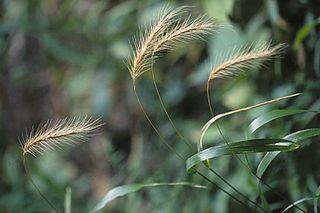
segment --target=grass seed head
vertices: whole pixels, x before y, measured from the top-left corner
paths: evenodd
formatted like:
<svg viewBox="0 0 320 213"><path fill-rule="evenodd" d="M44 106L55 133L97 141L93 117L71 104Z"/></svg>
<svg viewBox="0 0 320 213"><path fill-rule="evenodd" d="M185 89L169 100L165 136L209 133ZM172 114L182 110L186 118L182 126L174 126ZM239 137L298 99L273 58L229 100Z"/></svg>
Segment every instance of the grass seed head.
<svg viewBox="0 0 320 213"><path fill-rule="evenodd" d="M94 120L90 118L85 117L83 118L75 118L69 119L67 118L59 120L50 120L42 124L35 130L32 129L30 133L25 137L22 149L23 151L23 155L30 154L34 156L38 154L43 154L56 148L60 148L64 144L74 144L85 140L95 132L95 130L103 125L99 119Z"/></svg>
<svg viewBox="0 0 320 213"><path fill-rule="evenodd" d="M159 17L151 27L143 33L140 33L139 37L136 41L133 48L134 50L133 56L129 64L129 68L131 76L134 81L142 74L150 69L152 65L153 60L157 53L170 50L176 46L180 42L186 41L187 40L202 39L203 35L215 30L217 24L211 19L207 18L204 16L199 17L191 21L190 16L183 21L180 17L181 14L187 11L187 7L180 7L175 9L166 8L162 10L160 15L157 17Z"/></svg>
<svg viewBox="0 0 320 213"><path fill-rule="evenodd" d="M248 45L241 49L237 51L234 50L229 53L224 62L213 68L210 73L208 78L208 82L214 79L219 78L231 78L243 71L252 68L263 65L264 63L273 58L280 55L283 51L285 47L284 43L273 46L270 45L270 43L265 43L259 45L254 48L252 44Z"/></svg>

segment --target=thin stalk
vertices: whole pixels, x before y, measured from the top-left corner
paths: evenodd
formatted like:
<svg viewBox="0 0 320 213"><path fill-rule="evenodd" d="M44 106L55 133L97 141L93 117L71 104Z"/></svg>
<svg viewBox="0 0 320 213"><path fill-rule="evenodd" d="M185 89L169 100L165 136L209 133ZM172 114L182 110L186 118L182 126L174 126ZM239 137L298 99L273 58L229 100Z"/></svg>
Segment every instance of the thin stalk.
<svg viewBox="0 0 320 213"><path fill-rule="evenodd" d="M206 86L206 88L207 100L210 112L212 117L214 117L213 109L211 104L211 100L209 91L210 85L210 79L208 79Z"/></svg>
<svg viewBox="0 0 320 213"><path fill-rule="evenodd" d="M57 209L46 197L41 191L37 185L35 183L32 177L29 172L29 169L27 161L25 156L23 156L23 165L26 173L28 177L28 178L33 186L39 194L52 209L54 211L57 213L63 213Z"/></svg>
<svg viewBox="0 0 320 213"><path fill-rule="evenodd" d="M167 143L162 135L151 120L149 116L145 110L143 105L140 99L136 89L136 85L133 81L134 92L137 99L140 107L147 120L154 130L159 137L162 143L164 143L167 147L169 149L174 152L178 159L183 161L185 164L186 159L181 156L171 145ZM260 209L266 212L266 210L265 210L257 204L249 199L248 197L243 194L233 186L226 180L220 175L215 171L211 170L210 171L214 174L232 189L243 197L251 203L252 203ZM204 178L220 190L222 191L239 203L247 207L247 204L240 200L212 181L207 177L198 171L195 172Z"/></svg>
<svg viewBox="0 0 320 213"><path fill-rule="evenodd" d="M248 171L266 186L272 191L291 205L296 208L305 213L307 213L308 212L293 203L287 200L285 196L282 195L282 194L272 187L256 174L255 173L248 164L247 164L237 155L233 153L232 152L232 156L238 159L242 165L244 165ZM210 98L210 94L209 90L210 86L210 79L209 81L208 79L206 88L207 96L208 103L212 118L213 117L215 117L211 103ZM230 147L230 145L226 138L222 132L218 123L218 120L215 121L215 122L220 135L222 135L221 136L226 144L226 145Z"/></svg>
<svg viewBox="0 0 320 213"><path fill-rule="evenodd" d="M171 145L167 143L162 135L151 120L149 116L145 110L137 92L136 87L135 81L134 83L133 81L133 86L135 95L138 101L140 107L144 115L156 133L159 137L161 142L164 143L167 148L174 152L176 156L184 162L185 162L186 158L185 160Z"/></svg>
<svg viewBox="0 0 320 213"><path fill-rule="evenodd" d="M193 150L191 145L185 137L183 136L174 123L166 108L161 95L158 88L155 78L155 76L153 64L153 56L151 57L152 63L151 71L152 75L152 76L154 87L156 91L158 98L162 108L166 115L171 125L174 129L179 138L186 144L191 151Z"/></svg>
<svg viewBox="0 0 320 213"><path fill-rule="evenodd" d="M197 169L196 173L207 181L209 182L220 190L222 191L236 201L240 204L244 206L244 207L248 207L248 205L236 197L234 196L230 193L218 185L203 174L199 171Z"/></svg>
<svg viewBox="0 0 320 213"><path fill-rule="evenodd" d="M266 210L255 202L250 199L245 195L237 189L227 181L218 173L210 167L208 167L211 172L213 173L226 184L232 189L239 194L249 202L264 212L269 212Z"/></svg>

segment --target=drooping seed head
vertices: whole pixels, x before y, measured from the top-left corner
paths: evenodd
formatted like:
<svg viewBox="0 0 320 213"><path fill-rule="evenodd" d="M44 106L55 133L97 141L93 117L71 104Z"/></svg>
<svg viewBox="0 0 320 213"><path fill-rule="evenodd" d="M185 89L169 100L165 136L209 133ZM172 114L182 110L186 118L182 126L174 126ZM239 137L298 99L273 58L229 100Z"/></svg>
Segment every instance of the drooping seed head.
<svg viewBox="0 0 320 213"><path fill-rule="evenodd" d="M91 135L95 132L95 130L103 125L99 119L94 120L94 119L83 117L85 118L78 118L55 120L50 120L43 124L38 127L36 131L31 130L28 136L23 140L25 141L22 148L23 152L23 155L30 154L35 156L38 154L43 154L55 148L60 148L64 144L72 144L80 142L85 140Z"/></svg>
<svg viewBox="0 0 320 213"><path fill-rule="evenodd" d="M170 50L178 43L182 41L198 39L209 32L214 31L217 25L214 21L210 19L203 16L197 18L192 21L190 17L183 20L179 17L182 13L187 12L186 7L178 7L180 8L172 9L166 8L162 10L157 21L153 24L149 30L147 30L143 33L141 33L134 46L134 51L132 59L130 60L129 69L133 81L135 81L140 75L149 70L152 65L155 55L160 52Z"/></svg>
<svg viewBox="0 0 320 213"><path fill-rule="evenodd" d="M263 65L267 61L275 57L280 55L283 51L286 45L282 44L277 44L279 45L272 46L268 43L266 44L261 44L253 48L252 45L248 45L241 49L237 51L231 51L226 58L225 61L214 67L211 71L208 78L208 82L214 79L219 78L230 78L245 70L259 66Z"/></svg>

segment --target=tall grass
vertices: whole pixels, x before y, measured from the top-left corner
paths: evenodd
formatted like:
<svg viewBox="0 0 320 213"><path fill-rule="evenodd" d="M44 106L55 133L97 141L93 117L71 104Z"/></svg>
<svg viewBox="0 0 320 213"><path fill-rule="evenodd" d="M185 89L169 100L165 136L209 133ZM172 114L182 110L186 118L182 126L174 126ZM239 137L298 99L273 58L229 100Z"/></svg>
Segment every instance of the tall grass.
<svg viewBox="0 0 320 213"><path fill-rule="evenodd" d="M216 115L211 104L210 95L210 85L216 78L232 78L243 72L248 71L254 68L266 66L266 62L280 55L284 51L285 44L272 45L268 43L255 45L252 43L237 50L233 50L225 54L221 52L221 60L210 71L207 79L206 88L207 102L211 116L199 131L201 132L199 139L194 141L186 137L181 133L171 117L165 105L165 101L162 97L156 81L154 66L155 61L163 54L189 42L200 40L204 41L208 35L218 31L219 25L216 21L205 16L193 17L184 15L189 11L189 7L180 7L176 8L164 7L149 28L141 32L134 42L133 53L128 66L132 81L135 95L142 112L162 143L182 162L187 165L187 172L196 174L243 206L248 207L257 212L271 212L269 206L263 204L263 197L260 192L260 201L253 196L249 196L237 188L211 166L210 159L226 155L233 156L257 179L258 183L266 186L289 204L283 211L293 208L302 212L307 211L296 205L301 202L292 202L263 180L261 176L256 174L249 164L242 160L239 154L256 153L267 153L291 151L299 148L298 140L294 140L289 137L271 139L267 138L248 139L235 142L229 142L221 131L218 120L222 118L287 99L295 97L302 93L283 96L278 98ZM45 196L34 182L30 174L26 158L29 154L36 157L53 151L57 148L62 149L64 144L71 145L88 139L97 129L103 125L99 119L73 118L74 119L52 120L40 125L36 130L32 129L25 138L22 146L24 166L32 184L45 201L49 204L54 211L61 212ZM164 136L157 123L152 120L137 92L138 81L145 72L151 72L154 88L161 107L176 134L188 149L188 153L181 153L169 139ZM172 183L151 183L120 186L112 190L94 207L92 211L99 211L115 198L149 187L162 186L190 186L194 188L209 188L205 186L201 186L196 183L182 182ZM206 148L203 141L208 130L215 123L221 137L225 144ZM71 192L69 192L68 202L68 211L71 211ZM320 131L314 130L313 135L303 136L307 138L320 134ZM273 159L264 163L268 166ZM222 182L217 182L216 177Z"/></svg>
<svg viewBox="0 0 320 213"><path fill-rule="evenodd" d="M165 139L152 121L144 108L136 91L136 81L144 72L151 71L153 79L154 87L163 110L180 139L185 142L186 141L172 120L166 108L155 80L155 75L153 67L154 59L157 58L157 53L173 49L178 41L203 39L202 34L210 33L215 31L218 25L214 22L202 16L190 22L190 17L183 21L178 17L185 8L185 7L166 11L162 11L159 19L150 29L140 33L140 37L134 47L134 51L129 68L130 73L133 81L134 89L137 98L143 112L151 125L161 139L162 142L177 155L180 160L185 160ZM208 76L207 87L207 98L210 111L213 118L203 128L200 140L200 152L202 148L202 139L210 125L216 121L211 104L209 90L210 82L217 78L228 78L236 76L239 72L251 69L258 66L264 65L264 62L268 61L283 52L285 45L281 44L273 46L269 44L264 44L259 46L248 45L244 48L230 53L228 57L224 57L225 61L213 68ZM261 211L266 212L267 210L263 208L257 203L248 198L228 182L215 171L211 169L209 163L205 162L209 171L214 174L241 196ZM282 97L249 107L242 108L230 113L231 114L252 109L261 106L266 105L288 98L294 97L299 94L295 94ZM255 174L251 168L237 156L232 153L252 174L271 189L274 190ZM222 133L217 122L219 133L229 147L229 144ZM304 210L289 201L289 203L295 207L304 212ZM233 197L237 201L243 205L242 201ZM203 178L208 179L205 175L200 174ZM190 143L186 143L192 151ZM196 173L200 172L196 170ZM228 111L226 114L229 115Z"/></svg>

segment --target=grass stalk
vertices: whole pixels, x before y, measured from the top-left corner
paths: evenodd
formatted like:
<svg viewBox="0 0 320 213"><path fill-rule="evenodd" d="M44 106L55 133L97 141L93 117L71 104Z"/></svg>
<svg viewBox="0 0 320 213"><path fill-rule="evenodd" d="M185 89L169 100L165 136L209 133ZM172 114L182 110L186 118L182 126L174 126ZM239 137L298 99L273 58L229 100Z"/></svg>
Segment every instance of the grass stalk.
<svg viewBox="0 0 320 213"><path fill-rule="evenodd" d="M41 191L34 181L30 174L28 165L27 160L27 155L30 154L35 157L39 154L44 154L57 148L61 148L63 144L68 144L68 145L77 143L86 139L96 130L103 125L99 119L94 120L90 118L85 117L83 118L63 119L54 121L50 120L45 123L38 126L37 130L31 130L30 134L26 136L24 144L22 144L23 158L23 165L26 173L31 183L38 193L45 201L55 212L60 213L60 212L46 197Z"/></svg>
<svg viewBox="0 0 320 213"><path fill-rule="evenodd" d="M210 82L217 78L229 78L235 76L239 71L243 71L245 69L251 68L254 66L261 65L262 62L266 61L282 52L284 48L283 43L274 47L270 47L269 45L263 45L257 48L252 50L246 48L242 51L238 52L228 59L228 60L212 70L209 75L206 86L206 91L208 104L211 115L215 123L220 135L225 143L230 146L228 141L224 135L219 125L218 120L214 119L216 117L213 111L211 103L210 94ZM306 212L305 210L297 206L293 203L289 201L279 192L273 188L268 184L253 171L251 167L247 164L236 154L232 154L247 170L263 184L280 197L301 211ZM284 97L260 104L255 105L251 107L247 107L236 110L229 113L244 111L272 103L289 97L293 97L300 94L295 94L293 95ZM203 135L201 135L200 144L200 149L202 149L202 139ZM208 127L206 123L205 128L205 132Z"/></svg>
<svg viewBox="0 0 320 213"><path fill-rule="evenodd" d="M50 202L48 198L44 195L34 181L29 171L29 167L27 161L26 156L23 156L23 166L27 176L30 181L32 185L36 190L41 197L50 207L54 212L58 213L62 213L58 208L54 206L54 204Z"/></svg>

